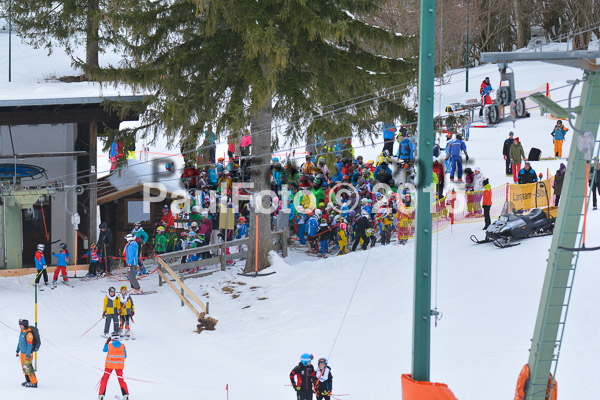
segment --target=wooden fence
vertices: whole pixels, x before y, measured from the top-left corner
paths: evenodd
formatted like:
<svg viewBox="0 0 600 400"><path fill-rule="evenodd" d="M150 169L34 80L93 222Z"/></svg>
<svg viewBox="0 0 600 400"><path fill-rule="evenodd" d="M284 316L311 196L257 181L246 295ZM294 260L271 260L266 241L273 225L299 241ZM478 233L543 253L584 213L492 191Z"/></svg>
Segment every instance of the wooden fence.
<svg viewBox="0 0 600 400"><path fill-rule="evenodd" d="M197 303L200 308L208 315L209 305L207 301L206 305L182 282L186 279L198 277L207 276L219 270L218 268L210 270L204 270L194 274L185 274L182 272L195 268L202 268L220 264L220 270L225 271L226 266L228 261L245 258L247 257L247 251L226 254L226 249L230 247L235 247L243 245L248 245L250 239L246 238L226 242L168 253L162 254L156 258L159 286L163 286L163 281L169 285L181 300L181 306L187 305L200 319L201 313L196 308L185 296L186 294ZM270 250L281 251L283 258L287 257L287 249L288 232L284 230L272 232L272 246ZM182 263L181 260L191 254L198 254L218 250L218 256L187 263ZM180 290L176 287L173 281L180 285Z"/></svg>

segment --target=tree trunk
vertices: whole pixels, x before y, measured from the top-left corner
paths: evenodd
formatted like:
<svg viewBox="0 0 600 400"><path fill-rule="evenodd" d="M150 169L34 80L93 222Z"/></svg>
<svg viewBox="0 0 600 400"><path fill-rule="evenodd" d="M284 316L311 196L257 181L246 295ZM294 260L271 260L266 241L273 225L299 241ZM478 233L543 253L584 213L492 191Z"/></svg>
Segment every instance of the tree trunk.
<svg viewBox="0 0 600 400"><path fill-rule="evenodd" d="M515 21L517 33L517 48L521 49L526 46L529 42L530 37L531 33L529 26L529 20L527 12L524 9L523 0L513 0L513 8L515 16Z"/></svg>
<svg viewBox="0 0 600 400"><path fill-rule="evenodd" d="M270 191L270 163L271 145L272 97L268 96L259 111L252 117L251 176L254 184L253 195L261 191ZM267 212L256 212L255 207L251 207L250 220L250 228L248 252L244 273L249 273L262 270L269 267L268 254L272 247L271 230L271 214ZM271 197L267 195L262 197L262 204L263 210L268 210L271 205Z"/></svg>
<svg viewBox="0 0 600 400"><path fill-rule="evenodd" d="M86 64L90 66L99 66L99 39L99 0L87 0L86 36Z"/></svg>

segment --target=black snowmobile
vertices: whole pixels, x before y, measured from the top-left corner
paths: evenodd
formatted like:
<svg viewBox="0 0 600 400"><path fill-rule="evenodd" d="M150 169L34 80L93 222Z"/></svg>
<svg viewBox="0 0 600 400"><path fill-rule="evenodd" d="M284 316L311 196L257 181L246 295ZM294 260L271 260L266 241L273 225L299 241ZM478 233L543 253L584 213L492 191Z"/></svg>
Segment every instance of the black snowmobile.
<svg viewBox="0 0 600 400"><path fill-rule="evenodd" d="M474 234L470 237L472 241L479 244L491 242L496 246L500 248L505 248L519 245L521 243L512 243L515 241L524 238L540 236L552 235L554 227L555 218L547 216L543 209L537 207L526 214L521 210L515 210L511 213L507 213L500 216L498 220L491 224L486 231L486 236L484 240L479 240Z"/></svg>

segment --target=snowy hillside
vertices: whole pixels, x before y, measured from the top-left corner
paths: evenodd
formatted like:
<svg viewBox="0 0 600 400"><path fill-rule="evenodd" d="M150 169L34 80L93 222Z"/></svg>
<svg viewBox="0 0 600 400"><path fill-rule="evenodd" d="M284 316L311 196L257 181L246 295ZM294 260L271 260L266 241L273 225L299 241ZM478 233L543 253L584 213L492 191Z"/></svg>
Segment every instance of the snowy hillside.
<svg viewBox="0 0 600 400"><path fill-rule="evenodd" d="M286 260L273 256L273 276L254 278L239 277L237 268L186 282L196 294L210 303L211 314L219 320L216 331L196 334L194 316L166 286L158 287L155 275L141 281L143 290L158 290L155 294L134 297L136 312L133 330L138 340L125 342L128 356L124 372L133 399L227 399L226 385L230 400L278 400L295 398L287 376L303 352L329 358L334 378L334 394L348 394L337 399L370 400L400 398L400 375L411 370L413 258L413 241L403 247L392 245L320 261L292 250ZM434 235L434 302L444 317L432 331L432 380L447 383L459 400L503 400L513 398L518 372L527 361L546 265L550 237L523 240L520 246L502 250L489 245L474 245L469 239L470 234L482 235L482 223L457 225ZM0 391L2 399L55 400L95 399L104 364L102 322L84 336L80 336L102 316L103 290L121 283L113 279L88 282L72 279L74 288L60 286L39 294L39 326L43 339L38 361L39 389L25 389L18 359L14 357L19 317L34 320L32 275L20 278L0 278ZM600 347L597 338L600 327L596 284L600 279L596 254L581 255L557 375L560 399L594 399ZM471 167L479 165L494 187L506 182L501 154L502 143L510 130L522 139L526 154L533 145L547 155L552 153L551 129L555 122L532 111L531 118L490 128L472 129L468 147ZM16 82L8 85L3 78L0 88L1 98L34 97L47 92L76 94L85 84L56 84L42 82L46 74L72 73L62 59L48 62L49 70L41 75L31 60L46 60L44 53L23 48L14 51ZM551 90L583 75L579 70L540 63L513 63L518 90L527 90L548 82ZM494 64L470 69L470 94L464 94L464 74L456 73L436 97L438 107L477 96L480 82L487 75L497 84L498 74ZM600 211L590 213L588 237L591 245L600 245ZM535 171L553 174L561 161L542 161L533 163ZM366 159L375 158L382 146L356 149ZM114 375L109 382L107 399L120 392ZM567 99L568 87L552 92L553 100ZM5 54L5 35L0 33L0 51ZM164 152L166 143L158 142L154 151ZM7 69L4 58L0 62L2 74ZM565 151L570 145L570 136L566 136ZM89 96L99 88L85 89Z"/></svg>

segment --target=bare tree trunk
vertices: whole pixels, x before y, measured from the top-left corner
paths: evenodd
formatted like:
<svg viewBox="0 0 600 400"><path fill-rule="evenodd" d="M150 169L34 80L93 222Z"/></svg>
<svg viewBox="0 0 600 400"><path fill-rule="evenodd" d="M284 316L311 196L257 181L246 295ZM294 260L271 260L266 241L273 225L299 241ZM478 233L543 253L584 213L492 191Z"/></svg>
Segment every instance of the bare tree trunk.
<svg viewBox="0 0 600 400"><path fill-rule="evenodd" d="M252 117L252 150L251 179L254 184L253 195L259 191L270 191L270 165L271 143L272 99L269 95L256 115ZM250 273L255 271L255 265L257 272L269 267L268 254L272 246L271 231L271 214L266 212L256 213L255 207L251 207L250 220L250 228L248 252L244 273ZM268 210L271 205L271 196L263 196L261 201L263 210Z"/></svg>
<svg viewBox="0 0 600 400"><path fill-rule="evenodd" d="M86 38L86 64L92 66L99 66L99 40L98 42L99 34L99 0L87 0Z"/></svg>
<svg viewBox="0 0 600 400"><path fill-rule="evenodd" d="M529 23L527 16L523 8L522 0L513 0L513 6L516 28L517 38L516 42L517 48L521 48L526 47L528 43L530 38L530 34Z"/></svg>

